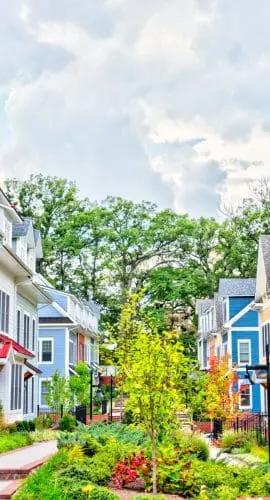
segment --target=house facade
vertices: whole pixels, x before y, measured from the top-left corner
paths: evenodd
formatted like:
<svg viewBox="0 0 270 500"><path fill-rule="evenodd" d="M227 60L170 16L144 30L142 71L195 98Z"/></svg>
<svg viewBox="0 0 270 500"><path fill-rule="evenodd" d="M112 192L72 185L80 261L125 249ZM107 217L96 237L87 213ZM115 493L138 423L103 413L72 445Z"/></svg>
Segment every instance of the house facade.
<svg viewBox="0 0 270 500"><path fill-rule="evenodd" d="M259 240L258 259L257 272L256 289L254 309L259 313L260 337L259 353L260 357L260 364L266 364L266 345L270 343L270 235L262 235ZM263 392L262 407L262 411L267 412L267 401L265 384L261 383L261 389Z"/></svg>
<svg viewBox="0 0 270 500"><path fill-rule="evenodd" d="M199 317L198 348L198 354L201 369L207 369L209 357L214 355L218 357L228 355L230 367L234 368L238 375L239 405L240 410L252 412L260 412L262 409L263 394L262 389L259 384L251 385L245 377L246 365L259 363L260 359L260 336L259 317L258 312L253 309L256 289L256 279L222 279L219 284L218 297L213 301L203 301L201 307L201 314L199 310L200 306L200 300L197 306ZM206 319L207 315L211 318L211 310L214 317L214 323ZM203 332L206 323L208 331ZM209 332L209 323L211 329Z"/></svg>
<svg viewBox="0 0 270 500"><path fill-rule="evenodd" d="M39 360L38 364L39 368L42 372L39 376L39 397L38 402L41 410L47 407L46 400L46 396L48 389L48 384L56 370L63 376L67 377L76 376L75 368L77 363L81 361L85 362L93 372L95 382L98 382L99 370L99 334L98 330L99 310L98 306L92 301L87 303L68 293L58 291L50 287L48 283L42 278L43 286L52 299L52 304L39 307Z"/></svg>
<svg viewBox="0 0 270 500"><path fill-rule="evenodd" d="M34 418L36 414L38 390L38 377L39 371L37 364L38 304L49 304L50 299L48 295L35 281L36 261L42 258L42 250L39 231L34 230L31 219L22 219L6 197L4 192L0 190L0 339L0 399L6 422L12 422L18 420Z"/></svg>

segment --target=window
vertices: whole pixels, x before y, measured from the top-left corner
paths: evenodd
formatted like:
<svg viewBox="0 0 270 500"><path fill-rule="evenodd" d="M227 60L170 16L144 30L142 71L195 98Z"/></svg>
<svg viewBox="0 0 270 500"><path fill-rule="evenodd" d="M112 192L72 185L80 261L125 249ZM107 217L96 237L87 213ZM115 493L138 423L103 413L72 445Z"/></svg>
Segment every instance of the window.
<svg viewBox="0 0 270 500"><path fill-rule="evenodd" d="M223 356L226 356L228 352L228 344L226 341L223 345Z"/></svg>
<svg viewBox="0 0 270 500"><path fill-rule="evenodd" d="M75 364L74 355L74 344L73 340L69 339L69 363L73 365Z"/></svg>
<svg viewBox="0 0 270 500"><path fill-rule="evenodd" d="M239 405L241 409L250 409L251 407L251 399L252 401L251 394L251 386L249 382L249 381L244 380L240 380L240 384L239 389L240 392L239 397Z"/></svg>
<svg viewBox="0 0 270 500"><path fill-rule="evenodd" d="M264 358L266 355L266 345L270 343L270 323L266 323L262 328L262 352Z"/></svg>
<svg viewBox="0 0 270 500"><path fill-rule="evenodd" d="M0 291L0 310L1 330L2 332L9 333L9 317L10 299L9 295L2 291Z"/></svg>
<svg viewBox="0 0 270 500"><path fill-rule="evenodd" d="M40 382L40 405L43 406L47 406L47 396L49 392L50 379L41 379Z"/></svg>
<svg viewBox="0 0 270 500"><path fill-rule="evenodd" d="M17 310L17 337L16 339L19 344L20 342L20 335L21 319L21 311L19 310Z"/></svg>
<svg viewBox="0 0 270 500"><path fill-rule="evenodd" d="M34 318L32 321L32 351L35 351L35 347L36 335L36 321Z"/></svg>
<svg viewBox="0 0 270 500"><path fill-rule="evenodd" d="M34 413L35 394L35 381L34 377L32 377L32 381L31 394L31 413Z"/></svg>
<svg viewBox="0 0 270 500"><path fill-rule="evenodd" d="M30 340L29 335L30 337L30 317L26 314L24 314L24 347L29 348L29 344Z"/></svg>
<svg viewBox="0 0 270 500"><path fill-rule="evenodd" d="M250 364L251 357L250 352L250 341L248 340L238 340L238 365L245 364L243 365Z"/></svg>
<svg viewBox="0 0 270 500"><path fill-rule="evenodd" d="M220 360L221 354L221 347L219 346L217 346L216 352L218 353L216 354L218 359L219 360Z"/></svg>
<svg viewBox="0 0 270 500"><path fill-rule="evenodd" d="M39 361L41 363L53 363L53 339L40 339Z"/></svg>
<svg viewBox="0 0 270 500"><path fill-rule="evenodd" d="M13 364L11 368L11 395L10 406L11 410L20 410L22 406L22 365L14 364Z"/></svg>
<svg viewBox="0 0 270 500"><path fill-rule="evenodd" d="M92 362L94 362L95 356L95 341L92 337L91 339L91 345L90 360Z"/></svg>
<svg viewBox="0 0 270 500"><path fill-rule="evenodd" d="M207 367L207 341L203 341L203 366L204 368Z"/></svg>

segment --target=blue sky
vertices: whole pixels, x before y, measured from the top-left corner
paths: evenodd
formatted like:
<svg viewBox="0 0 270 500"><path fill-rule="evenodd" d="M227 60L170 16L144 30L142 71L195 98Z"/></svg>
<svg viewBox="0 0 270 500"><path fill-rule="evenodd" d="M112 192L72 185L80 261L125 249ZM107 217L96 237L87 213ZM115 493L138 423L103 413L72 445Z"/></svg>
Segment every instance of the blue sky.
<svg viewBox="0 0 270 500"><path fill-rule="evenodd" d="M270 39L269 30L270 0L187 0L10 0L1 13L0 28L0 178L11 175L26 177L29 173L40 172L67 177L76 181L82 194L94 199L103 199L107 194L118 195L136 200L145 199L155 201L161 208L169 207L195 215L216 215L220 202L236 203L249 194L249 184L270 174L270 84Z"/></svg>

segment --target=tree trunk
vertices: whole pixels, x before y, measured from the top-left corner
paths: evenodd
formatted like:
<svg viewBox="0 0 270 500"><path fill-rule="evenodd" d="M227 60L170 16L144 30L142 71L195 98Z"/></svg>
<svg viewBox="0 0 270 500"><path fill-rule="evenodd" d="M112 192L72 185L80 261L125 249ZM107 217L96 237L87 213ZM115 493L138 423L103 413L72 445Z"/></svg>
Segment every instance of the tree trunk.
<svg viewBox="0 0 270 500"><path fill-rule="evenodd" d="M156 447L156 439L154 433L152 435L152 456L153 472L152 470L153 476L153 494L156 495L157 493L157 466Z"/></svg>

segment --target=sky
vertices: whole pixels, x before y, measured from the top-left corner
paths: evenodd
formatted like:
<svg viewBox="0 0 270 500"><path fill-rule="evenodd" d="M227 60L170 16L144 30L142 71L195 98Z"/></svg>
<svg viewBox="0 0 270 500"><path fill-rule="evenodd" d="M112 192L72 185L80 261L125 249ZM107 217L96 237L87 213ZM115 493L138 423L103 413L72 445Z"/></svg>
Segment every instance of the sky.
<svg viewBox="0 0 270 500"><path fill-rule="evenodd" d="M110 0L9 0L1 10L0 27L0 178L13 176L25 178L32 172L65 177L76 182L82 195L95 200L102 200L108 195L120 196L137 201L144 199L157 203L160 208L170 208L196 216L215 216L221 203L238 204L249 192L251 183L270 175L270 0Z"/></svg>

